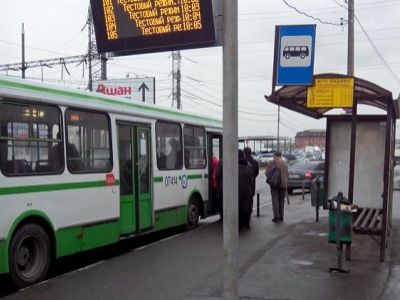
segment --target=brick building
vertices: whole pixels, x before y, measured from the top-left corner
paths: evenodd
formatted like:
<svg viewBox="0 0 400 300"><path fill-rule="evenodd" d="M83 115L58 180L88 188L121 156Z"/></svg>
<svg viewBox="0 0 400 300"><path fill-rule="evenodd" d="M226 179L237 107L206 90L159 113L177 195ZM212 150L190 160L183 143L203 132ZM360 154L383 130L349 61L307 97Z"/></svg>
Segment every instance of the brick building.
<svg viewBox="0 0 400 300"><path fill-rule="evenodd" d="M298 149L303 149L307 146L317 146L324 150L325 147L326 131L323 129L314 129L310 130L306 130L299 132L297 132L295 139L295 148Z"/></svg>

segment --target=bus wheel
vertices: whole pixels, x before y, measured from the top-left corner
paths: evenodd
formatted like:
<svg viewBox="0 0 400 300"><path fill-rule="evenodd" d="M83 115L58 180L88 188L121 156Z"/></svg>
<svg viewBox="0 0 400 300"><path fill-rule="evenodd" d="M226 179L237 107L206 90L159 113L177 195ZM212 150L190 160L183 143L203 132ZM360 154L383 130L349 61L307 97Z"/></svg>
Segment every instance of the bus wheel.
<svg viewBox="0 0 400 300"><path fill-rule="evenodd" d="M199 222L200 212L199 204L196 198L192 198L190 201L188 209L187 228L188 229L192 229L198 226Z"/></svg>
<svg viewBox="0 0 400 300"><path fill-rule="evenodd" d="M11 241L9 251L9 261L10 275L15 285L21 288L39 282L44 279L49 268L51 259L50 242L46 232L38 225L31 223L23 226L15 233Z"/></svg>

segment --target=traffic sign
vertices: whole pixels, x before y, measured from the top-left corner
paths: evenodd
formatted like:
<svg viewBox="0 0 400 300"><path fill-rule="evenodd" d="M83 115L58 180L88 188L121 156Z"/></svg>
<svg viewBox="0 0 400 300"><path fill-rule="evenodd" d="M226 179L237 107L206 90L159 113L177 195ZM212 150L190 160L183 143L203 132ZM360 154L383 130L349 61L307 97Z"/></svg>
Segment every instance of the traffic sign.
<svg viewBox="0 0 400 300"><path fill-rule="evenodd" d="M275 47L275 52L274 69L276 81L275 85L311 85L313 80L314 55L316 24L312 24L310 25L292 25L276 26Z"/></svg>
<svg viewBox="0 0 400 300"><path fill-rule="evenodd" d="M338 108L351 107L353 106L354 86L354 78L319 78L315 80L315 85L308 87L307 92L307 108Z"/></svg>
<svg viewBox="0 0 400 300"><path fill-rule="evenodd" d="M155 77L144 77L142 78L134 78L118 79L99 81L95 82L96 91L108 95L115 96L137 102L143 102L155 104Z"/></svg>

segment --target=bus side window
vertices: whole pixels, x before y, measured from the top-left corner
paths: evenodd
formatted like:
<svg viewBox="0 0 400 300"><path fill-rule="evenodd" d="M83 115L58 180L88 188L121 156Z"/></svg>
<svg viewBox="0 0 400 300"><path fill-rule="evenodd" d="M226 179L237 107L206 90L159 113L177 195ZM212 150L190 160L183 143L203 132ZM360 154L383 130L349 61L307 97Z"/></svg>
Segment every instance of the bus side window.
<svg viewBox="0 0 400 300"><path fill-rule="evenodd" d="M1 170L6 176L25 175L35 175L56 173L61 170L63 163L62 157L60 157L58 170L50 168L50 154L53 143L56 143L55 133L58 132L61 126L61 112L57 107L35 104L31 104L9 101L0 104L1 151L0 149Z"/></svg>
<svg viewBox="0 0 400 300"><path fill-rule="evenodd" d="M179 124L175 123L161 122L157 122L156 125L157 152L157 163L158 169L163 170L174 170L181 169L183 164L182 161L182 147L181 128Z"/></svg>
<svg viewBox="0 0 400 300"><path fill-rule="evenodd" d="M71 171L79 171L84 169L84 167L82 161L81 161L79 153L75 145L71 143L67 142L66 146L66 150L68 162L68 165Z"/></svg>
<svg viewBox="0 0 400 300"><path fill-rule="evenodd" d="M206 155L205 130L203 127L189 125L185 125L184 130L184 145L185 161L185 165L186 169L202 169L206 168L207 164Z"/></svg>
<svg viewBox="0 0 400 300"><path fill-rule="evenodd" d="M110 172L112 168L111 141L110 124L110 120L107 114L101 112L80 110L69 107L66 111L66 147L67 167L71 173L99 173Z"/></svg>
<svg viewBox="0 0 400 300"><path fill-rule="evenodd" d="M54 171L57 171L61 169L62 165L62 145L61 136L60 132L58 132L56 137L58 141L58 142L54 144L50 150L49 155L49 168Z"/></svg>

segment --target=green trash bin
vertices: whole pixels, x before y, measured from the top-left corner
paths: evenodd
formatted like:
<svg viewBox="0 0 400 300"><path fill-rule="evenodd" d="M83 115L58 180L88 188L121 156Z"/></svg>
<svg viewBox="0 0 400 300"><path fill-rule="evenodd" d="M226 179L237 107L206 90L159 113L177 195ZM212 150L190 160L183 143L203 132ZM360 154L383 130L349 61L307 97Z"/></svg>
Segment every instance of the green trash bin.
<svg viewBox="0 0 400 300"><path fill-rule="evenodd" d="M341 230L340 235L340 242L345 243L351 243L352 241L352 213L348 211L340 211L339 218L339 225ZM336 243L337 241L336 222L338 210L336 209L334 210L329 210L329 226L328 239L330 243Z"/></svg>

